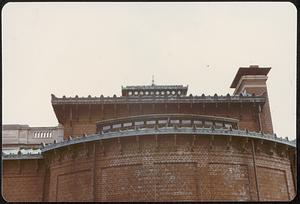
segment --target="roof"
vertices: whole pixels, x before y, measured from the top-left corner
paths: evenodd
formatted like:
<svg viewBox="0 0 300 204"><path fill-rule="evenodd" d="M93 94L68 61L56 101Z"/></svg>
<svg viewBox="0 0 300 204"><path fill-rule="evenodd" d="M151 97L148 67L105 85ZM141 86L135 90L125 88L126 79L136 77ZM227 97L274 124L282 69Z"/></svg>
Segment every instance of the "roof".
<svg viewBox="0 0 300 204"><path fill-rule="evenodd" d="M247 75L267 75L271 68L272 67L260 67L256 65L252 65L249 67L240 67L230 87L231 88L236 88L237 85L241 77Z"/></svg>
<svg viewBox="0 0 300 204"><path fill-rule="evenodd" d="M98 97L77 97L79 96L73 97L65 97L59 98L52 94L51 102L52 106L66 104L87 104L85 105L92 104L126 104L157 103L199 103L222 103L226 102L235 103L264 103L266 98L263 94L258 96L254 95L218 95L216 94L212 96L206 96L203 94L200 96L192 96L194 95L184 96L175 95L169 96L156 95L146 96L134 96L128 97L124 96L116 97L118 96L110 97L106 97L102 96Z"/></svg>
<svg viewBox="0 0 300 204"><path fill-rule="evenodd" d="M15 149L11 150L2 150L2 159L5 160L10 160L27 159L41 159L43 158L41 154L41 149Z"/></svg>
<svg viewBox="0 0 300 204"><path fill-rule="evenodd" d="M152 135L183 134L187 135L208 136L212 135L216 137L232 136L237 137L251 138L263 140L277 143L287 145L292 148L296 148L296 144L289 141L288 138L284 138L278 137L274 134L266 134L244 130L237 130L235 129L229 130L221 128L220 129L204 128L180 127L174 128L176 127L158 127L157 129L153 128L147 128L132 130L124 131L110 132L102 134L94 134L86 136L71 138L60 143L52 144L47 145L41 149L42 154L45 152L59 148L68 147L66 146L77 144L88 142L97 141L105 139L119 138L124 137L131 137Z"/></svg>

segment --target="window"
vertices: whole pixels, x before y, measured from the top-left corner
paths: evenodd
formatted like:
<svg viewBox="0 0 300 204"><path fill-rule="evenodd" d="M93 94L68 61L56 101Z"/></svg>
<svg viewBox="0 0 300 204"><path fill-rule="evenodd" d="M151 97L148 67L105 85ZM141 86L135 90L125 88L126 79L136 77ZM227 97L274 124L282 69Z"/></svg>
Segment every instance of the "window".
<svg viewBox="0 0 300 204"><path fill-rule="evenodd" d="M194 123L196 125L202 125L202 121L195 120Z"/></svg>
<svg viewBox="0 0 300 204"><path fill-rule="evenodd" d="M215 126L219 128L223 127L223 124L221 122L217 122L216 121Z"/></svg>
<svg viewBox="0 0 300 204"><path fill-rule="evenodd" d="M191 120L182 120L182 124L191 124Z"/></svg>
<svg viewBox="0 0 300 204"><path fill-rule="evenodd" d="M124 127L132 126L132 123L124 123L123 126Z"/></svg>
<svg viewBox="0 0 300 204"><path fill-rule="evenodd" d="M167 120L159 120L158 123L161 124L166 124L167 122Z"/></svg>
<svg viewBox="0 0 300 204"><path fill-rule="evenodd" d="M209 121L205 121L204 125L205 123L205 127L211 127L213 124L213 122Z"/></svg>
<svg viewBox="0 0 300 204"><path fill-rule="evenodd" d="M135 125L143 125L145 123L142 121L137 121L136 120Z"/></svg>
<svg viewBox="0 0 300 204"><path fill-rule="evenodd" d="M114 123L113 128L120 128L121 126L121 124L115 124Z"/></svg>
<svg viewBox="0 0 300 204"><path fill-rule="evenodd" d="M170 123L173 124L179 124L179 120L170 120Z"/></svg>
<svg viewBox="0 0 300 204"><path fill-rule="evenodd" d="M146 121L147 126L148 125L155 124L157 122L153 120L151 121Z"/></svg>
<svg viewBox="0 0 300 204"><path fill-rule="evenodd" d="M232 129L232 125L230 124L225 124L225 128L229 128L228 129L231 127Z"/></svg>
<svg viewBox="0 0 300 204"><path fill-rule="evenodd" d="M104 125L103 130L107 130L110 129L110 126L105 126Z"/></svg>

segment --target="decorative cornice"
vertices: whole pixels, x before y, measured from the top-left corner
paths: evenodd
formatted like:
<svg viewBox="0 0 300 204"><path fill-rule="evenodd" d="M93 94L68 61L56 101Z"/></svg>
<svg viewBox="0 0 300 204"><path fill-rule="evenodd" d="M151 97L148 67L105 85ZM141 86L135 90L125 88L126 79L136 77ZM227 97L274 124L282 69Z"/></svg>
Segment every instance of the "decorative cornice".
<svg viewBox="0 0 300 204"><path fill-rule="evenodd" d="M137 96L123 97L125 96L118 97L114 95L113 97L102 97L104 96L96 97L77 97L79 96L73 97L68 97L70 98L65 97L59 98L52 94L52 98L51 99L52 105L67 104L118 104L139 103L137 104L144 103L222 103L226 102L235 103L264 103L266 99L264 95L257 96L253 95L249 96L237 95L231 95L227 94L226 96L219 96L216 94L213 96L205 96L203 93L202 96L195 96L191 95L187 96Z"/></svg>
<svg viewBox="0 0 300 204"><path fill-rule="evenodd" d="M87 142L97 141L98 140L115 138L136 136L155 135L178 134L206 136L212 135L216 137L219 136L231 136L252 138L270 141L287 145L292 147L296 147L296 144L291 142L286 139L279 138L272 134L266 134L254 132L239 130L220 129L208 128L202 128L180 127L165 127L159 128L148 128L131 130L116 132L110 132L102 134L95 134L84 137L78 137L67 140L60 143L52 144L48 145L41 149L42 153L45 152L75 144Z"/></svg>

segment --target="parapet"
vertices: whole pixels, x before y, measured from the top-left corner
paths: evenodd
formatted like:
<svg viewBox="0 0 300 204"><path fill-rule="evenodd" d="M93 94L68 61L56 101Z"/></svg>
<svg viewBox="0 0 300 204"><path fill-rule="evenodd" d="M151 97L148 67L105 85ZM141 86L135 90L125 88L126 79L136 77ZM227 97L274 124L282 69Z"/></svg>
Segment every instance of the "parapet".
<svg viewBox="0 0 300 204"><path fill-rule="evenodd" d="M164 95L162 96L177 95L184 96L187 94L188 86L178 85L157 85L151 84L153 85L145 86L130 86L122 87L122 96L140 96L138 95L145 96L152 96L157 95L155 96Z"/></svg>

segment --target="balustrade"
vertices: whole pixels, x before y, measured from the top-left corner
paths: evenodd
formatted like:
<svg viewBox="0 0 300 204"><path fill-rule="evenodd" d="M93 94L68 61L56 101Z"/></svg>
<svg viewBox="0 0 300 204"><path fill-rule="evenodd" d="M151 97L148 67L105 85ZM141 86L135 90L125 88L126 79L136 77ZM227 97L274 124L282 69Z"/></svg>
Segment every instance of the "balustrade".
<svg viewBox="0 0 300 204"><path fill-rule="evenodd" d="M33 132L34 139L35 138L39 139L37 138L44 138L42 139L47 138L52 138L52 131L46 130L44 131L37 131Z"/></svg>

